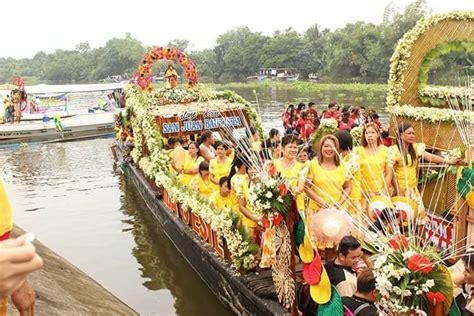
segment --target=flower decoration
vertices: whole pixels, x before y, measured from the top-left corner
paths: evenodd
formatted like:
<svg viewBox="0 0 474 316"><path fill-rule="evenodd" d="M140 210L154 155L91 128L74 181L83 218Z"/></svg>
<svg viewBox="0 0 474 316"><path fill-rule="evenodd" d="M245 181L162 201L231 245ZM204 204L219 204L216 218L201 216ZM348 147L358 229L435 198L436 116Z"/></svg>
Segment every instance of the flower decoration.
<svg viewBox="0 0 474 316"><path fill-rule="evenodd" d="M426 293L426 297L428 301L435 305L442 303L446 300L446 297L440 292L434 292L430 291Z"/></svg>
<svg viewBox="0 0 474 316"><path fill-rule="evenodd" d="M289 193L288 186L285 179L281 178L279 174L272 177L268 174L259 174L256 179L256 183L249 188L249 197L250 203L254 206L253 210L258 213L263 215L266 214L274 214L273 219L275 224L275 214L286 216L285 215L291 209L292 197ZM273 170L270 166L269 170Z"/></svg>
<svg viewBox="0 0 474 316"><path fill-rule="evenodd" d="M195 86L198 82L198 77L195 64L191 60L186 54L177 48L174 47L170 48L156 47L145 54L135 74L135 79L139 87L144 91L148 92L153 90L152 81L152 68L156 61L165 59L171 61L178 63L185 71L188 81L188 86Z"/></svg>
<svg viewBox="0 0 474 316"><path fill-rule="evenodd" d="M409 245L409 243L408 239L404 236L400 234L396 234L389 240L388 244L392 249L397 250L404 249L408 249Z"/></svg>
<svg viewBox="0 0 474 316"><path fill-rule="evenodd" d="M410 271L416 272L420 272L423 274L427 274L432 271L433 268L430 259L423 255L419 254L415 254L408 258L407 267Z"/></svg>
<svg viewBox="0 0 474 316"><path fill-rule="evenodd" d="M333 118L328 118L330 119L323 119L319 127L313 134L310 141L314 145L323 135L327 134L331 134L336 132L338 128L338 124L337 120Z"/></svg>
<svg viewBox="0 0 474 316"><path fill-rule="evenodd" d="M148 179L154 179L157 185L166 189L171 200L185 209L197 214L206 222L210 224L211 228L224 238L232 258L232 265L237 268L252 269L257 263L255 255L258 250L256 246L245 233L232 210L216 210L210 206L209 201L183 185L168 172L169 162L169 157L163 149L164 142L155 120L155 116L163 116L174 115L183 109L182 104L186 104L185 110L199 112L232 106L241 111L246 111L257 130L262 130L261 122L253 106L243 98L230 91L218 92L207 89L202 84L197 84L188 89L179 88L172 90L158 89L149 93L135 85L127 85L126 90L128 97L127 102L127 109L129 114L129 120L135 136L135 146L131 153L133 160ZM158 48L151 51L146 62L162 59L171 52ZM270 213L266 219L268 225L272 222L283 221L281 216L274 217ZM146 76L139 76L137 82L141 79L145 89L148 82ZM140 69L147 70L149 66L140 65ZM188 58L188 67L190 62Z"/></svg>
<svg viewBox="0 0 474 316"><path fill-rule="evenodd" d="M415 312L416 315L425 315L429 305L435 300L439 303L443 302L441 295L446 298L452 296L453 285L448 270L443 266L437 249L424 245L420 245L410 239L406 240L399 235L381 238L380 236L371 244L366 241L364 247L368 249L374 249L376 254L372 256L374 275L376 279L376 287L379 291L380 296L376 304L380 311L390 314ZM446 309L450 308L450 302L446 302ZM440 294L427 294L431 292Z"/></svg>

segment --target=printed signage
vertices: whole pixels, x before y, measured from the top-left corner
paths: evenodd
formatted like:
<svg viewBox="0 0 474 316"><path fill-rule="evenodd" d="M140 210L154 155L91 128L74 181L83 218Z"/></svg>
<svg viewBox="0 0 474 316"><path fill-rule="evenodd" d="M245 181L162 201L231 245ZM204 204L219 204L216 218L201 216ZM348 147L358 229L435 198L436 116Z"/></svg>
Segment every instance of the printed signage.
<svg viewBox="0 0 474 316"><path fill-rule="evenodd" d="M218 254L224 259L224 250L221 244L220 239L218 233L211 229L210 224L206 223L201 217L196 214L182 208L179 204L173 203L168 194L166 190L163 189L163 203L167 206L168 210L178 216L184 224L191 227L194 232L211 245Z"/></svg>
<svg viewBox="0 0 474 316"><path fill-rule="evenodd" d="M240 128L245 126L243 120L248 121L245 112L238 110L230 110L221 112L217 111L197 112L185 112L179 115L168 118L160 117L156 117L155 120L161 132L164 137L169 137L178 135L195 134L199 133L205 130L217 130L227 128Z"/></svg>
<svg viewBox="0 0 474 316"><path fill-rule="evenodd" d="M442 249L450 249L453 245L454 226L453 223L441 217L431 213L427 213L427 221L425 225L425 238L431 240L434 245Z"/></svg>

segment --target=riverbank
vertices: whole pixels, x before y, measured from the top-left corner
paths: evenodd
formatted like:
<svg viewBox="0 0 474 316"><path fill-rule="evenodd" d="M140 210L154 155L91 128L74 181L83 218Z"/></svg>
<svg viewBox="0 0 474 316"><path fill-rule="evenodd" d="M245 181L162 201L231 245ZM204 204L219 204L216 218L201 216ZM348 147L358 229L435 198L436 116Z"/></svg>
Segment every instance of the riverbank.
<svg viewBox="0 0 474 316"><path fill-rule="evenodd" d="M385 94L387 90L387 84L366 84L356 83L352 84L336 83L317 83L300 81L292 82L258 81L252 82L236 82L221 84L215 84L211 83L205 84L217 90L232 89L254 89L265 88L290 89L302 92L327 93L333 92L342 93L362 93Z"/></svg>
<svg viewBox="0 0 474 316"><path fill-rule="evenodd" d="M35 310L37 315L139 315L132 309L120 300L90 277L37 240L34 243L38 253L42 257L44 264L43 269L35 272L30 275L29 280L36 292L36 308ZM15 227L13 231L13 237L15 237L25 233L21 228ZM18 315L16 309L10 304L9 311L10 315Z"/></svg>

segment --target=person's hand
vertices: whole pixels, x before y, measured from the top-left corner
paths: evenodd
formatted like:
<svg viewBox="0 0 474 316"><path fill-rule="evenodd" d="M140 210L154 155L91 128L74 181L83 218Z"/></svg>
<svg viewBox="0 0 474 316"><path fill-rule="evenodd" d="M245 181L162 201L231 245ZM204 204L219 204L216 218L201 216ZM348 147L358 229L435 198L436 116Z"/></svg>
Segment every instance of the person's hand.
<svg viewBox="0 0 474 316"><path fill-rule="evenodd" d="M24 244L27 237L23 236L15 239L5 241L0 243L0 299L9 296L25 282L27 274L42 267L43 263L41 258L36 253L35 247L29 243Z"/></svg>
<svg viewBox="0 0 474 316"><path fill-rule="evenodd" d="M450 165L467 166L467 162L463 160L460 158L450 158L452 159L448 159L447 158L446 163Z"/></svg>
<svg viewBox="0 0 474 316"><path fill-rule="evenodd" d="M35 300L35 293L30 283L26 279L21 286L11 295L11 299L14 305L20 313L20 316L34 316Z"/></svg>

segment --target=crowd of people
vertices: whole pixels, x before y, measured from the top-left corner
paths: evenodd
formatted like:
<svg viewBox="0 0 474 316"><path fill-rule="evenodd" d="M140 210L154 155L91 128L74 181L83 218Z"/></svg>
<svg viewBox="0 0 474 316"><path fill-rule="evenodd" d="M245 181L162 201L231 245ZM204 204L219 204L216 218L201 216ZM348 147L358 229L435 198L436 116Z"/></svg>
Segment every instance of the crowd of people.
<svg viewBox="0 0 474 316"><path fill-rule="evenodd" d="M218 209L229 208L238 214L245 230L262 249L265 242L265 230L262 225L262 217L252 210L249 193L255 174L273 167L282 177L287 179L299 213L313 214L322 209L335 208L344 208L353 214L365 214L373 221L367 224L369 230L376 234L389 234L387 220L396 218L399 223L399 229L403 232L402 216L393 209L385 209L379 214L369 215L368 210L371 199L378 196L389 197L398 195L407 197L416 202L419 214L424 214L423 202L418 189L418 165L420 160L451 165L464 163L458 159L445 158L428 152L423 143L415 143L415 131L410 124L402 124L398 126L395 145L384 141L384 127L375 112L369 111L366 117L364 108L345 108L340 112L337 105L332 102L320 117L311 102L306 109L302 103L295 110L290 105L282 116L286 133L282 136L278 129L270 129L267 139L261 140L255 128L248 128L246 137L233 140L222 132L220 138L209 130L196 137L172 137L168 139L168 146L171 172L175 173L179 180L210 200L211 205ZM355 270L362 271L370 264L362 259L364 253L355 233L342 239L339 244L319 241L317 247L324 261L332 283L345 298L345 303L353 312L358 310L359 315L378 315L373 306L376 290L373 274L369 270L357 276ZM335 118L339 123L339 130L332 135L325 135L319 141L318 147L308 143L320 120ZM362 127L361 146L354 146L349 129L358 126ZM271 268L271 260L261 260L260 268Z"/></svg>
<svg viewBox="0 0 474 316"><path fill-rule="evenodd" d="M335 119L338 125L338 129L350 131L354 128L363 126L364 124L372 122L376 124L381 133L382 141L386 146L391 146L393 143L389 136L388 126L384 126L375 110L371 108L366 114L366 108L363 106L352 106L346 105L341 109L336 102L331 102L324 111L319 115L314 102L309 102L307 105L300 102L296 108L293 104L289 104L285 111L282 114L282 121L286 134L293 134L297 135L304 141L309 141L310 137L320 126L322 120L327 119Z"/></svg>

